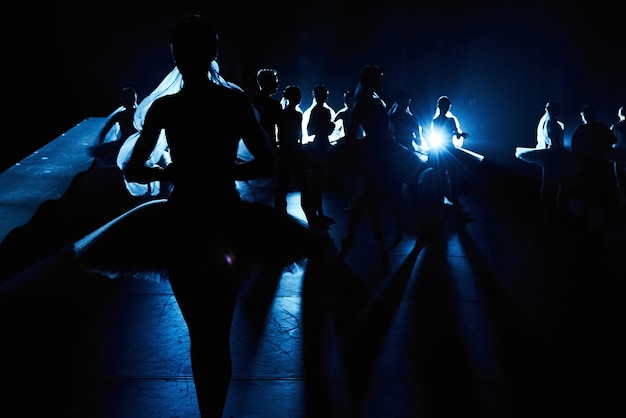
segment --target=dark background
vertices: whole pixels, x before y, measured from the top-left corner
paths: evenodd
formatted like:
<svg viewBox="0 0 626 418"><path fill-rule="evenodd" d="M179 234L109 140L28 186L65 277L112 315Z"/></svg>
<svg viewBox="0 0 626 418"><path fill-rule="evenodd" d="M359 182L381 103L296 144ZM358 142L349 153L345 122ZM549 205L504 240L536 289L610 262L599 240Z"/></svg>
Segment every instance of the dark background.
<svg viewBox="0 0 626 418"><path fill-rule="evenodd" d="M293 2L279 8L280 2L257 3L180 1L159 5L143 0L114 0L99 6L55 3L46 5L16 4L16 11L5 15L5 111L7 122L0 161L2 171L89 117L109 115L119 104L119 91L126 86L134 86L142 100L172 68L168 39L170 26L179 15L193 11L208 15L219 29L221 44L219 60L223 75L252 94L256 91L255 74L260 67L274 67L280 72L280 91L291 83L303 88L303 109L310 104L313 85L323 83L330 89L329 104L337 111L342 105L342 91L354 88L360 69L367 64L378 64L384 71L383 96L390 105L397 90L405 87L412 95L416 113L427 122L432 116L438 96L448 94L463 129L471 134L465 145L502 164L517 164L513 155L515 146L535 146L535 126L548 99L563 103L562 119L566 124L566 139L580 122L579 111L584 104L595 104L600 120L610 124L617 120L617 109L626 99L624 42L624 20L622 12L604 0L583 4L561 1L447 1L431 2L390 0L382 2L346 1Z"/></svg>

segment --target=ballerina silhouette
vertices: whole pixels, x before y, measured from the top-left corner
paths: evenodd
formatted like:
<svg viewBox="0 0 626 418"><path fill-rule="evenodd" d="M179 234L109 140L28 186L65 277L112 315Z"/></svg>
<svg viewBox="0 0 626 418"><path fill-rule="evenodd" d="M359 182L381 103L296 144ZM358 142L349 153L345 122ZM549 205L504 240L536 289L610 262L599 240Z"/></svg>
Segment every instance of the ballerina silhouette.
<svg viewBox="0 0 626 418"><path fill-rule="evenodd" d="M336 259L336 251L329 237L311 230L301 221L268 205L241 199L235 181L272 175L275 164L274 149L257 121L252 104L240 88L223 80L217 71L217 34L211 23L201 15L180 17L173 27L171 49L177 68L150 97L151 104L145 114L144 122L123 169L126 180L140 185L165 181L174 184L168 199L152 200L142 204L77 243L74 248L78 258L86 268L114 276L129 275L169 280L189 332L191 361L199 408L203 417L222 416L231 377L230 329L241 283L246 280L262 282L262 289L275 284L287 266L306 260L305 278L310 274L325 276L324 267ZM166 167L151 162L154 151L163 141L170 150L172 159ZM237 159L240 139L254 158L245 161ZM199 190L212 194L212 208L198 202ZM257 303L254 318L263 323L268 308Z"/></svg>

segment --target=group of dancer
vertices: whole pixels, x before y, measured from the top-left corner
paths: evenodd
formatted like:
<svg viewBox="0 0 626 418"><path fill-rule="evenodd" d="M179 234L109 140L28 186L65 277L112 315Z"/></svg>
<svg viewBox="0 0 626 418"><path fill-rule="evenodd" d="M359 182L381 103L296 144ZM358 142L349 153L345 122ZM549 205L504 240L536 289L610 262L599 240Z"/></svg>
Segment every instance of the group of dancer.
<svg viewBox="0 0 626 418"><path fill-rule="evenodd" d="M588 226L595 212L600 214L600 225L606 225L609 219L610 207L626 205L624 185L624 165L626 161L626 142L624 130L625 120L623 106L618 109L619 121L610 126L597 120L595 106L585 105L580 111L581 123L573 132L569 149L564 144L564 123L559 120L561 104L551 101L545 105L544 113L537 125L537 141L535 147L516 147L515 156L525 162L540 165L542 172L540 190L539 194L546 221L561 220L565 211L566 199L575 198L580 202L580 220Z"/></svg>
<svg viewBox="0 0 626 418"><path fill-rule="evenodd" d="M338 251L324 228L333 221L324 215L318 196L301 169L302 113L297 107L303 97L298 87L290 84L283 92L284 107L272 109L280 115L280 123L262 126L263 108L271 92L251 101L240 87L222 78L217 62L218 36L211 22L201 15L182 16L173 27L170 46L175 67L149 96L137 104L134 90L125 89L122 106L108 119L105 130L119 125L118 145L110 146L104 134L90 151L98 163L110 165L111 161L104 157L115 146L115 163L122 170L128 191L135 196L168 197L164 199L150 199L75 246L77 257L91 267L119 276L122 263L99 267L99 249L112 248L110 241L126 241L124 224L136 230L142 216L145 222L168 226L158 229L164 240L151 239L149 245L155 255L153 270L163 269L162 277L169 281L189 331L192 368L200 411L203 417L218 417L223 411L231 376L230 337L231 324L242 282L253 276L258 280L276 280L287 266L297 263L305 267L304 280L320 284L346 269L343 259L353 246L359 219L368 212L385 270L390 266L381 219L382 205L391 205L397 219L396 243L402 238L401 197L404 188L421 207L441 208L444 195L459 211L458 170L457 143L467 137L449 111L452 102L444 95L438 101L438 114L431 127L445 133L442 145L432 146L426 161L414 150L395 140L389 124L389 110L380 95L383 72L377 65L366 65L360 72L349 115L343 120L345 137L341 144L329 148L328 137L335 128L334 116L323 110L328 92L322 84L314 89L320 112L312 109L307 134L322 138L324 146L314 152L324 161L322 170L349 167L349 174L362 179L363 185L351 211L347 234ZM237 182L273 177L278 166L278 186L273 205L242 198ZM309 225L288 214L285 201L289 177L294 174L302 193L302 203ZM260 79L276 93L277 73L271 70L259 72ZM198 194L212 194L211 211L198 202ZM310 399L311 410L321 414L319 399Z"/></svg>

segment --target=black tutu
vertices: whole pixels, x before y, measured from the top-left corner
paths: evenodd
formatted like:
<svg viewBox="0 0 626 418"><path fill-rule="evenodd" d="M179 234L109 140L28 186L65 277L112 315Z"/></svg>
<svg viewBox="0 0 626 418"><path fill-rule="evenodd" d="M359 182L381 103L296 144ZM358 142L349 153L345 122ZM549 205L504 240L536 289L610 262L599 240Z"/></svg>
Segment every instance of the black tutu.
<svg viewBox="0 0 626 418"><path fill-rule="evenodd" d="M368 147L366 140L359 139L351 141L338 141L336 145L332 147L328 155L329 167L335 172L344 175L362 176L373 170L379 175L384 175L387 181L413 182L417 180L422 172L430 166L420 158L417 153L393 141L385 149L377 149L373 147Z"/></svg>
<svg viewBox="0 0 626 418"><path fill-rule="evenodd" d="M74 243L74 255L84 269L102 274L111 278L126 277L134 277L158 281L167 279L165 259L167 255L165 247L156 243L162 243L166 204L166 199L159 199L146 202L126 212Z"/></svg>
<svg viewBox="0 0 626 418"><path fill-rule="evenodd" d="M208 221L196 227L195 223L186 223L188 219L170 221L170 210L167 199L157 199L142 204L123 214L75 243L73 247L76 259L84 269L112 278L127 277L158 281L167 281L167 261L172 251L171 243L172 231L167 228L176 229L175 237L193 254L197 254L198 259L211 258L210 252L225 248L232 253L241 265L243 271L252 269L258 265L286 268L291 265L304 262L311 253L322 248L324 238L311 230L300 220L266 205L254 202L242 201L229 208L226 215L207 207L200 208ZM181 230L182 225L188 226Z"/></svg>

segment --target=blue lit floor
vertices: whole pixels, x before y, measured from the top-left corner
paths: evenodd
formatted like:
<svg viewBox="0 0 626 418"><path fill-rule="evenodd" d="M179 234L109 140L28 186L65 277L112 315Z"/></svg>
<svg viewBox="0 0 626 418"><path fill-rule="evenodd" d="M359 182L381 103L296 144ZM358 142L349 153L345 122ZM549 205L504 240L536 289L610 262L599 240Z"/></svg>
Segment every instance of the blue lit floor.
<svg viewBox="0 0 626 418"><path fill-rule="evenodd" d="M380 262L368 224L363 220L356 244L345 260L354 274L341 293L349 319L341 328L329 325L323 362L336 418L485 417L554 417L586 412L588 416L623 416L626 409L626 345L624 341L626 218L616 211L606 232L589 234L572 224L554 225L543 223L533 200L536 185L533 178L517 177L490 167L480 169L474 185L461 197L473 221L461 225L447 212L441 232L423 248L415 246L417 237L409 231L392 251L391 273L380 274ZM47 416L116 418L159 417L199 417L187 349L188 335L168 284L137 280L111 280L81 272L61 253L54 253L33 263L0 286L1 361L4 384L1 407L6 416ZM234 370L224 417L246 418L303 417L302 326L300 319L302 273L296 269L284 274L276 290L270 315L259 341L250 334L248 314L239 307L231 334ZM57 228L46 223L65 216L54 210L52 214L32 218L37 228L9 237L14 248L0 247L3 264L10 261L7 255L38 250ZM345 232L348 218L346 194L333 188L325 194L326 213L337 221L328 231L338 245ZM289 212L301 217L297 191L290 195ZM341 343L348 331L352 345L346 349Z"/></svg>

